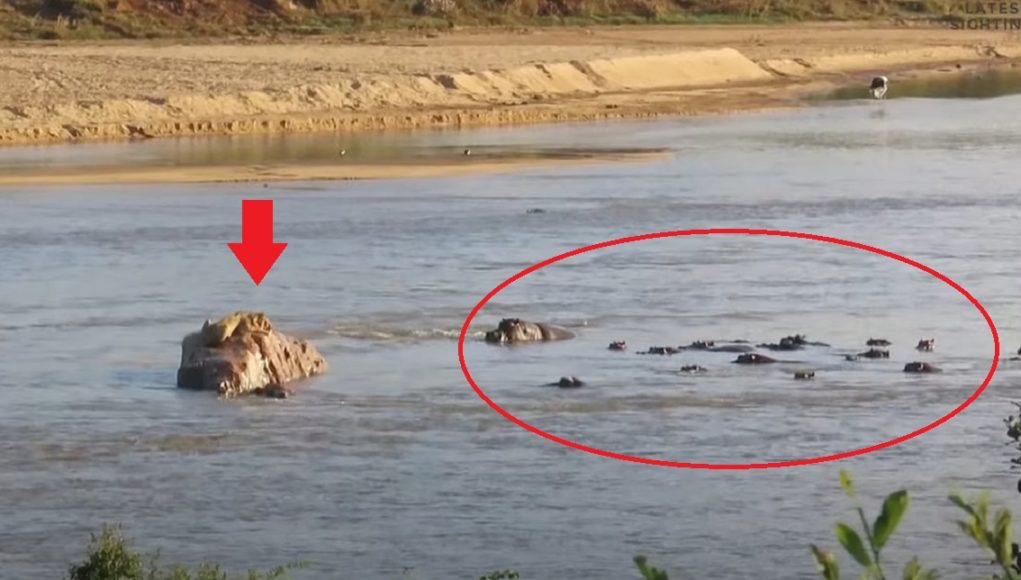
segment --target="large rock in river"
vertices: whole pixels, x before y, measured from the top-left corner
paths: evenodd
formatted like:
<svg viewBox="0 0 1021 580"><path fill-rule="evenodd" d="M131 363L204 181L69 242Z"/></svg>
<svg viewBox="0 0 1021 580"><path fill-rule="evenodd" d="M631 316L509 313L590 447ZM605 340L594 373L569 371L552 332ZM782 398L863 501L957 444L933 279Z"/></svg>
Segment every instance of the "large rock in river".
<svg viewBox="0 0 1021 580"><path fill-rule="evenodd" d="M246 394L265 394L278 397L286 383L324 373L327 369L326 362L316 349L306 341L285 335L275 330L263 313L241 311L230 315L215 323L207 320L200 331L186 336L182 342L182 357L177 376L177 386L181 388L217 391L221 396L230 397Z"/></svg>

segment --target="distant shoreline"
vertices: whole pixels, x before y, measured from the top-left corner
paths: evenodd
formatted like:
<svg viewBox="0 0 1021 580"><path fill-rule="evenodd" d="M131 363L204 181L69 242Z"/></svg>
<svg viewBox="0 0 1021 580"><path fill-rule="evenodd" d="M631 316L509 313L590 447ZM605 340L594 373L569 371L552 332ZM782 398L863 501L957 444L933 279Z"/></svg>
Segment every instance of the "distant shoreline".
<svg viewBox="0 0 1021 580"><path fill-rule="evenodd" d="M855 23L809 24L645 26L534 29L522 31L482 30L443 33L390 33L358 44L331 39L252 40L243 42L195 41L0 42L0 54L8 80L0 88L0 145L61 143L174 136L328 132L340 133L696 115L799 106L805 92L857 81L866 76L960 65L995 65L1021 59L1021 38L1005 33Z"/></svg>
<svg viewBox="0 0 1021 580"><path fill-rule="evenodd" d="M290 181L330 181L423 178L500 173L576 165L647 162L665 158L673 153L668 149L623 149L604 146L590 149L582 148L552 149L543 154L524 156L510 153L462 155L458 153L447 159L365 162L339 156L333 161L262 163L211 163L174 165L139 163L110 163L101 165L32 167L0 173L0 187L124 184L195 183L264 183ZM848 76L841 75L829 79L737 85L729 88L697 89L686 91L643 92L636 108L600 110L602 99L626 100L629 95L597 95L572 109L553 107L534 117L520 111L514 116L498 110L475 114L463 127L576 121L627 120L664 116L707 116L790 109L817 105L828 101L807 99L812 95L822 95L847 85ZM950 66L945 63L903 68L896 72L900 80L1017 66L1012 59ZM487 115L497 115L497 122L489 122ZM391 130L410 130L399 125Z"/></svg>

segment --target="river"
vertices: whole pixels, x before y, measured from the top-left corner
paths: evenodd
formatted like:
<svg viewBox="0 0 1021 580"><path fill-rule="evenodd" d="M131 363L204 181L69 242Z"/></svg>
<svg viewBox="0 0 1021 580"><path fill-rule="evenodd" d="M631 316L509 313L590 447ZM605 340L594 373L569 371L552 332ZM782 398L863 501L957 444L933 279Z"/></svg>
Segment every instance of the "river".
<svg viewBox="0 0 1021 580"><path fill-rule="evenodd" d="M519 270L567 250L617 237L688 228L765 228L816 233L866 243L918 260L950 277L978 298L997 324L1005 357L1021 345L1017 237L1021 214L1017 153L1021 140L1021 97L847 101L795 111L712 118L414 134L399 145L452 151L469 144L477 151L538 147L667 147L673 154L649 163L574 166L471 177L355 182L0 188L0 578L59 578L103 523L122 523L141 549L160 549L167 561L216 560L235 570L306 559L311 565L298 578L421 579L475 578L492 569L517 568L524 578L636 579L632 556L644 552L653 564L685 578L814 578L809 542L836 549L832 525L856 517L838 485L838 470L851 469L872 514L887 492L907 487L912 507L888 550L894 564L916 554L951 578L984 573L984 557L956 529L948 491L991 489L996 499L1017 502L1002 423L1021 377L1021 363L1004 361L984 395L948 423L895 447L841 461L783 469L719 472L632 464L569 449L512 425L481 401L461 375L456 339L466 316L488 291ZM947 414L978 388L990 368L994 340L979 311L958 292L926 273L877 255L833 245L796 239L717 235L644 241L586 253L545 268L504 289L479 313L465 346L466 361L478 385L507 411L553 434L605 450L673 461L733 463L797 459L853 450L909 433ZM205 321L241 308L265 310L281 330L310 337L332 365L329 373L302 385L291 400L223 400L174 388L181 338ZM787 354L818 371L812 381L793 381L789 365L747 368L724 354L636 355L647 346L739 338L768 343L797 332L833 346ZM241 199L275 199L276 239L290 245L261 286L254 287L225 244L238 239ZM167 160L217 144L264 152L252 142L195 140L0 151L0 167L142 153ZM570 341L508 349L484 344L478 334L510 315L562 324L578 334ZM892 340L890 360L847 362L840 353L862 351L868 337ZM329 138L295 136L280 141L299 150L335 147ZM900 369L914 359L942 366L940 375L907 375ZM572 391L542 386L573 374L589 383ZM918 354L915 341L935 337L936 351ZM676 372L692 362L709 368L699 376ZM607 352L611 340L627 340L630 352Z"/></svg>

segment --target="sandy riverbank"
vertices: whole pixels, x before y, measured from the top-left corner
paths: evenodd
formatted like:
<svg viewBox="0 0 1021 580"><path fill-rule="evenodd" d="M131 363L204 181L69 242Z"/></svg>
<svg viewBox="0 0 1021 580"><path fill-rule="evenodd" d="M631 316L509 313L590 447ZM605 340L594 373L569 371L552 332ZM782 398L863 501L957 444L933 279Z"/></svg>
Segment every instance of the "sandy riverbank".
<svg viewBox="0 0 1021 580"><path fill-rule="evenodd" d="M863 82L873 73L889 74L892 82L926 71L1013 63L1021 57L1021 38L997 32L844 24L807 24L775 26L694 26L549 29L516 32L464 31L431 37L392 33L353 44L332 40L179 44L162 42L24 43L0 45L5 82L0 84L0 143L7 145L171 136L324 131L348 132L638 118L668 115L701 115L800 106L806 94L850 82ZM550 159L489 158L424 164L299 164L256 166L99 167L8 171L0 176L0 185L136 182L260 181L413 177L515 170L552 164L627 161L659 154L629 154Z"/></svg>
<svg viewBox="0 0 1021 580"><path fill-rule="evenodd" d="M1021 57L1021 37L997 32L843 24L805 24L774 26L683 26L454 32L432 37L393 33L352 44L332 40L179 44L163 42L17 43L0 46L5 82L0 83L0 143L8 144L187 135L400 129L714 113L794 105L803 91L848 80L849 75L934 67L947 64L997 62Z"/></svg>

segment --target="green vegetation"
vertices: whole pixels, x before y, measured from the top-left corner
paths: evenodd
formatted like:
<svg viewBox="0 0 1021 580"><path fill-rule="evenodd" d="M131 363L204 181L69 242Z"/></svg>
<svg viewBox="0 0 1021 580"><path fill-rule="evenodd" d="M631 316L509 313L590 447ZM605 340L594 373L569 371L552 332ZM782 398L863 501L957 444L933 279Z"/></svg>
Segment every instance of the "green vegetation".
<svg viewBox="0 0 1021 580"><path fill-rule="evenodd" d="M634 556L634 562L638 569L641 575L643 580L669 580L667 573L647 564L647 558L643 555Z"/></svg>
<svg viewBox="0 0 1021 580"><path fill-rule="evenodd" d="M924 17L937 18L949 16L956 3L949 0L255 0L0 0L0 38L155 38L159 37L299 34L308 35L367 32L393 29L436 30L460 26L520 26L620 24L734 23Z"/></svg>
<svg viewBox="0 0 1021 580"><path fill-rule="evenodd" d="M173 565L165 569L160 568L158 554L142 554L132 549L118 528L106 526L98 535L92 536L87 557L83 562L70 566L69 573L69 580L229 580L233 578L243 578L247 580L287 580L287 570L306 566L302 563L281 566L267 572L249 570L245 576L231 576L216 564L203 564L193 570L185 566Z"/></svg>
<svg viewBox="0 0 1021 580"><path fill-rule="evenodd" d="M984 565L992 564L1000 570L987 577L993 580L1021 580L1021 549L1013 540L1011 511L1002 507L991 517L988 493L984 493L969 501L957 492L949 494L949 500L965 513L965 518L956 522L959 529L983 551L985 556ZM863 570L860 578L868 580L887 580L880 558L881 552L907 511L909 499L906 489L888 495L874 523L870 526L858 499L851 477L847 472L841 470L840 479L841 487L856 506L865 540L850 526L842 522L836 524L835 533L837 541ZM821 549L813 544L811 549L821 576L826 580L839 580L840 576L838 561L833 553ZM1011 459L1013 466L1021 466L1021 416L1012 416L1004 420L1007 437L1012 440L1020 456ZM916 557L907 563L901 576L905 580L933 580L939 577L937 571L924 569ZM1021 493L1021 481L1017 489ZM1015 404L1021 411L1021 404Z"/></svg>
<svg viewBox="0 0 1021 580"><path fill-rule="evenodd" d="M881 562L881 551L896 529L907 510L909 503L909 496L907 490L900 490L889 495L884 501L880 512L871 526L858 499L856 491L850 476L847 472L841 470L840 477L841 486L847 496L854 502L864 535L865 541L853 527L843 522L836 523L835 532L837 540L852 557L864 570L860 577L864 579L887 580ZM840 576L838 562L832 553L821 549L812 543L811 548L822 576L827 580L838 580ZM905 566L902 578L906 580L934 580L938 575L933 571L923 569L916 556Z"/></svg>
<svg viewBox="0 0 1021 580"><path fill-rule="evenodd" d="M856 492L848 474L841 471L841 484L848 496L855 502L865 540L853 527L841 522L835 526L835 538L863 571L858 577L867 580L886 580L894 577L886 575L880 558L881 552L907 511L909 500L907 490L900 490L888 495L875 522L870 526L862 509L858 503ZM1018 547L1012 540L1012 515L1009 509L1001 508L990 518L988 493L984 493L969 501L958 492L949 495L950 501L966 513L966 517L956 522L960 530L985 552L984 565L990 558L1000 571L989 576L993 580L1021 580L1021 562L1017 561ZM826 580L837 580L841 578L837 559L835 555L812 544L811 549L821 576ZM900 577L906 580L934 580L941 576L934 570L926 570L915 556L906 564Z"/></svg>
<svg viewBox="0 0 1021 580"><path fill-rule="evenodd" d="M504 570L500 571L495 571L481 577L479 580L516 580L520 578L519 573L515 570Z"/></svg>

